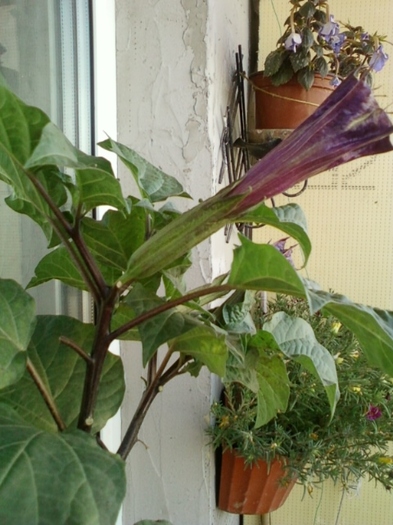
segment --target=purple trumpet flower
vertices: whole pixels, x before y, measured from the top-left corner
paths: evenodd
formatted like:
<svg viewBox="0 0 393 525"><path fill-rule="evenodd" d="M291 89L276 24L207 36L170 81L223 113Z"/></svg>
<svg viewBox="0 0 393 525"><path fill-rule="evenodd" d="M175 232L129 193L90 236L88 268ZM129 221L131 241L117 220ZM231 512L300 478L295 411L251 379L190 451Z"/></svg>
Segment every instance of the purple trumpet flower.
<svg viewBox="0 0 393 525"><path fill-rule="evenodd" d="M251 168L247 173L230 191L229 195L245 195L235 210L240 213L251 207L288 189L312 176L359 157L387 152L393 149L389 136L393 131L392 123L386 114L378 105L366 83L351 75L339 86L318 109L289 136Z"/></svg>

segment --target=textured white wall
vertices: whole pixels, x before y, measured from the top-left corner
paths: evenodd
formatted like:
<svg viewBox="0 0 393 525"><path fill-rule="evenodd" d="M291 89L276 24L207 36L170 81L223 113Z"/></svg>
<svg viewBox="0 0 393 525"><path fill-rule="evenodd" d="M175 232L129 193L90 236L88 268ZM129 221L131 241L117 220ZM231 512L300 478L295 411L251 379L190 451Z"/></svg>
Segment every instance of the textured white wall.
<svg viewBox="0 0 393 525"><path fill-rule="evenodd" d="M116 4L117 37L118 139L127 144L168 173L177 176L194 199L204 199L216 192L220 161L220 140L238 44L248 53L248 0L118 0ZM137 444L130 456L128 467L128 493L123 515L124 524L131 525L143 518L168 519L175 525L236 525L239 517L215 511L215 486L214 457L204 434L213 389L211 375L205 372L197 379L184 377L169 384L155 402L143 426L140 436L142 442ZM223 234L219 233L213 239L202 244L193 253L194 264L190 287L210 280L212 276L227 270L231 252L223 242ZM135 366L136 348L124 344L123 352L127 373L127 403L123 415L123 425L129 419L143 385L141 365ZM125 187L132 188L131 176L120 170L120 176Z"/></svg>

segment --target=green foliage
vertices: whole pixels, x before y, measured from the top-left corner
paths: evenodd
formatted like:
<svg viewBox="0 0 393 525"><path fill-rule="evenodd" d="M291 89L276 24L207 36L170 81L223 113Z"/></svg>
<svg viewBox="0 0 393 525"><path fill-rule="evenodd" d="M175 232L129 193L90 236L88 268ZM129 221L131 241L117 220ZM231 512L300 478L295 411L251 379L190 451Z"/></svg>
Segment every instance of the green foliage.
<svg viewBox="0 0 393 525"><path fill-rule="evenodd" d="M26 105L0 85L0 179L10 187L11 195L5 201L13 211L24 214L39 225L51 249L36 267L28 288L56 279L76 289L89 292L94 308L95 323L84 323L67 316L36 316L34 301L18 283L0 278L0 500L0 521L9 524L85 523L93 525L114 523L125 491L124 462L136 442L146 411L168 382L187 372L195 377L204 366L227 382L236 381L253 394L254 427L264 427L289 405L292 391L286 359L301 367L319 384L331 418L337 399L337 384L332 359L301 321L275 317L257 331L250 313L255 289L308 298L311 308L333 313L356 334L365 356L393 376L393 315L357 305L342 297L313 290L274 245L257 245L242 237L228 274L198 288L187 290L186 274L191 265L190 250L229 222L269 224L298 242L306 263L312 249L303 213L296 204L270 209L264 203L249 209L246 200L251 191L236 194L232 186L181 214L169 202L169 197L189 197L174 178L160 171L127 147L109 139L100 145L119 156L135 180L140 194L125 197L108 161L79 152L41 110ZM140 345L146 386L116 456L108 452L98 433L122 405L125 388L121 358L110 353L110 344L117 339L133 340ZM92 209L102 205L110 208L100 221L91 216ZM208 306L219 299L220 307Z"/></svg>
<svg viewBox="0 0 393 525"><path fill-rule="evenodd" d="M258 305L254 312L255 324L272 333L282 352L288 340L290 346L302 348L305 336L315 333L313 346L314 362L312 367L305 359L307 351L302 355L285 352L286 358L292 354L291 359L284 358L273 344L268 345L269 355L282 360L285 365L291 387L287 410L277 413L275 417L261 426L257 424L259 415L259 398L250 388L246 388L234 380L226 384L226 404L216 403L211 407L217 423L209 431L214 445L235 448L250 464L260 458L270 461L277 455L289 457L289 470L295 473L311 492L314 483L330 478L347 486L349 482L366 475L379 482L387 489L392 489L393 458L388 455L389 442L393 440L393 384L390 376L380 369L371 366L352 332L346 328L332 315L319 311L312 316L305 300L280 296L269 304L268 314L264 313ZM335 380L328 375L336 369L341 392L333 417L331 413L331 399L326 396L327 385ZM316 368L325 372L328 361L336 364L317 380ZM329 359L319 359L314 353L316 343L320 352L329 353ZM290 322L297 323L297 328L287 326ZM326 364L319 367L317 362Z"/></svg>
<svg viewBox="0 0 393 525"><path fill-rule="evenodd" d="M329 27L326 37L320 32L329 21L327 0L319 1L317 10L314 2L307 0L290 0L291 12L285 23L285 29L283 34L277 42L277 48L268 54L264 66L264 75L271 78L272 84L278 86L286 83L295 76L300 85L309 90L313 85L317 73L323 78L329 74L335 78L335 85L352 73L359 72L371 83L371 70L380 71L373 67L373 61L381 43L386 41L386 37L376 34L369 34L360 26L353 26L349 24L337 24L336 29ZM294 50L290 44L294 38L297 44ZM385 56L383 62L387 60Z"/></svg>

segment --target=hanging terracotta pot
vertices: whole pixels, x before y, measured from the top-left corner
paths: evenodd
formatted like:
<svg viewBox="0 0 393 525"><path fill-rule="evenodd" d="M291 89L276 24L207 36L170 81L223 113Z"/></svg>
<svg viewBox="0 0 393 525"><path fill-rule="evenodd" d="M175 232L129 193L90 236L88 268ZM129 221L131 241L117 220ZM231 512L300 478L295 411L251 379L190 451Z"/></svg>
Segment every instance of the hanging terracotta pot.
<svg viewBox="0 0 393 525"><path fill-rule="evenodd" d="M333 92L334 87L330 85L331 76L323 78L316 74L313 86L308 91L299 84L295 77L285 84L278 86L273 86L269 77L264 77L262 70L250 76L251 81L255 95L255 127L258 129L294 129L298 126L315 111L320 104Z"/></svg>
<svg viewBox="0 0 393 525"><path fill-rule="evenodd" d="M286 479L288 474L284 467L285 460L281 458L273 460L270 465L261 460L250 466L246 466L243 458L239 456L232 450L225 450L222 455L221 473L220 478L218 507L222 510L236 514L266 514L279 508L286 500L296 481L296 478Z"/></svg>

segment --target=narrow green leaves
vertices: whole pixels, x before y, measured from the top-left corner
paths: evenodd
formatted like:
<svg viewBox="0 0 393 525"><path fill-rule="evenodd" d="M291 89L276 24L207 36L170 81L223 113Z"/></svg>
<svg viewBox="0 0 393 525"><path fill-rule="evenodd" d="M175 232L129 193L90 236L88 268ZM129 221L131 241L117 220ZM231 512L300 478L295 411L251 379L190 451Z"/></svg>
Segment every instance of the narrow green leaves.
<svg viewBox="0 0 393 525"><path fill-rule="evenodd" d="M69 525L73 524L94 525L107 525L114 524L124 496L126 484L124 462L118 457L100 449L93 438L79 431L57 434L47 433L28 424L6 405L0 404L0 498L2 502L0 506L0 522L9 525L18 525L25 523L31 525Z"/></svg>
<svg viewBox="0 0 393 525"><path fill-rule="evenodd" d="M19 380L25 371L26 361L26 350L30 340L35 324L35 305L34 301L23 289L20 285L11 280L0 280L0 389L12 384Z"/></svg>

